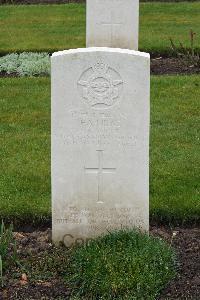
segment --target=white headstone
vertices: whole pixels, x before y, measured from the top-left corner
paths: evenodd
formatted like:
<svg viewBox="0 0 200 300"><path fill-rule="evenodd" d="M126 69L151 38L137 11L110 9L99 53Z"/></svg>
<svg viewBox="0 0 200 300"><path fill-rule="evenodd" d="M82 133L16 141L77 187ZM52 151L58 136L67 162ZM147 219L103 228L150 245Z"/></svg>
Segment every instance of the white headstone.
<svg viewBox="0 0 200 300"><path fill-rule="evenodd" d="M138 50L138 44L139 10L139 0L87 0L87 20L86 41L87 47L113 47L129 49Z"/></svg>
<svg viewBox="0 0 200 300"><path fill-rule="evenodd" d="M149 54L129 50L105 48L85 48L54 53L52 57L52 190L53 212L53 242L63 241L68 247L74 243L79 243L111 230L123 228L131 228L135 226L147 231L149 224L149 107L150 68Z"/></svg>

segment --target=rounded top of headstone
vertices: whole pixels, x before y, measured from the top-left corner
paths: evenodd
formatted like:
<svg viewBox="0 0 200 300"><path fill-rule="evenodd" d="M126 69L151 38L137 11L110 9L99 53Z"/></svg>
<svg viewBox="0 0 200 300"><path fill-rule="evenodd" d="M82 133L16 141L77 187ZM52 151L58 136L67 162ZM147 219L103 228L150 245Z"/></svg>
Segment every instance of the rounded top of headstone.
<svg viewBox="0 0 200 300"><path fill-rule="evenodd" d="M141 57L148 58L148 59L150 58L150 54L149 53L132 50L126 49L117 48L101 47L91 47L87 48L81 48L66 50L55 52L52 54L52 58L60 56L73 54L84 53L89 53L94 52L92 53L99 52L108 52L113 53L126 54Z"/></svg>

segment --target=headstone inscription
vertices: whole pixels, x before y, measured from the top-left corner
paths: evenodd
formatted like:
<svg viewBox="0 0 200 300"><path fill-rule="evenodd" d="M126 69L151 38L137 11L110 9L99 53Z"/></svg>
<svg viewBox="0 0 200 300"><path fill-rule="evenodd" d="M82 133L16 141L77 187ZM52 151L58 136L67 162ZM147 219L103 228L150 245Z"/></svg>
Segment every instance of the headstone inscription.
<svg viewBox="0 0 200 300"><path fill-rule="evenodd" d="M65 51L54 53L52 57L52 191L53 213L53 241L57 243L62 240L67 246L82 242L111 230L126 228L139 227L143 230L148 231L149 221L148 207L149 189L149 95L150 63L148 54L124 49L98 48L85 48Z"/></svg>
<svg viewBox="0 0 200 300"><path fill-rule="evenodd" d="M139 6L139 0L87 0L87 20L86 41L87 47L112 47L129 49L138 50L138 40Z"/></svg>

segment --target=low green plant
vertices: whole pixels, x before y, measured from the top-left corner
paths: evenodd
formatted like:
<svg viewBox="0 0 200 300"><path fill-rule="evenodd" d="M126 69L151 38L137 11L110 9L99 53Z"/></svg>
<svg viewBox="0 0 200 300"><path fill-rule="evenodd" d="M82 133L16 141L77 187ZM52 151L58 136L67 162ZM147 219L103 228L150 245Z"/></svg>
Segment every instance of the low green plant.
<svg viewBox="0 0 200 300"><path fill-rule="evenodd" d="M13 235L13 227L11 224L7 229L5 226L3 220L2 223L0 225L0 277L2 287L3 285L3 271L7 268L10 263L15 262L17 261L16 248L16 244Z"/></svg>
<svg viewBox="0 0 200 300"><path fill-rule="evenodd" d="M122 300L129 299L154 299L158 295L160 291L175 275L175 256L172 248L165 243L160 239L152 237L135 230L119 230L121 231L110 233L92 241L88 244L77 248L72 252L70 264L66 276L67 281L72 289L72 296L82 299L118 299Z"/></svg>
<svg viewBox="0 0 200 300"><path fill-rule="evenodd" d="M50 61L49 54L45 52L43 53L38 53L24 52L19 54L15 53L9 54L2 57L0 57L0 72L4 72L8 74L12 74L13 73L23 77L24 76L30 76L49 75L50 73Z"/></svg>
<svg viewBox="0 0 200 300"><path fill-rule="evenodd" d="M190 30L189 35L190 47L188 47L184 46L182 42L179 42L179 47L177 47L172 39L171 37L170 39L171 47L175 55L188 65L192 65L200 68L200 55L195 49L194 41L196 34L193 30Z"/></svg>

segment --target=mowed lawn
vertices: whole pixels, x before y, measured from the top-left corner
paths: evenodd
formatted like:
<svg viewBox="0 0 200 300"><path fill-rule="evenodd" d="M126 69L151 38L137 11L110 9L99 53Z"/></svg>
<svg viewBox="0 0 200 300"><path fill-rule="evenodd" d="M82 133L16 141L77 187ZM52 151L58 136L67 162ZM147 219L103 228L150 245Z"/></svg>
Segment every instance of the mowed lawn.
<svg viewBox="0 0 200 300"><path fill-rule="evenodd" d="M52 52L56 50L60 50L72 48L85 47L85 28L86 21L85 16L86 10L84 4L70 4L68 5L41 5L1 6L0 13L0 54L17 51L19 52L26 51L47 51ZM200 9L200 2L192 3L183 2L181 3L140 3L140 39L139 46L140 50L155 53L165 53L169 50L170 44L169 40L170 36L176 42L181 41L184 45L189 46L189 31L192 29L196 34L196 39L195 46L200 49L200 19L199 15Z"/></svg>
<svg viewBox="0 0 200 300"><path fill-rule="evenodd" d="M0 78L0 148L1 157L0 196L0 218L17 223L38 223L50 219L51 215L50 198L50 78ZM162 221L173 224L193 222L199 220L200 212L199 198L200 194L200 183L199 179L200 165L199 155L200 143L200 125L199 118L200 104L199 100L200 88L199 76L153 76L151 82L151 142L150 155L151 159L150 170L150 206L151 220Z"/></svg>

